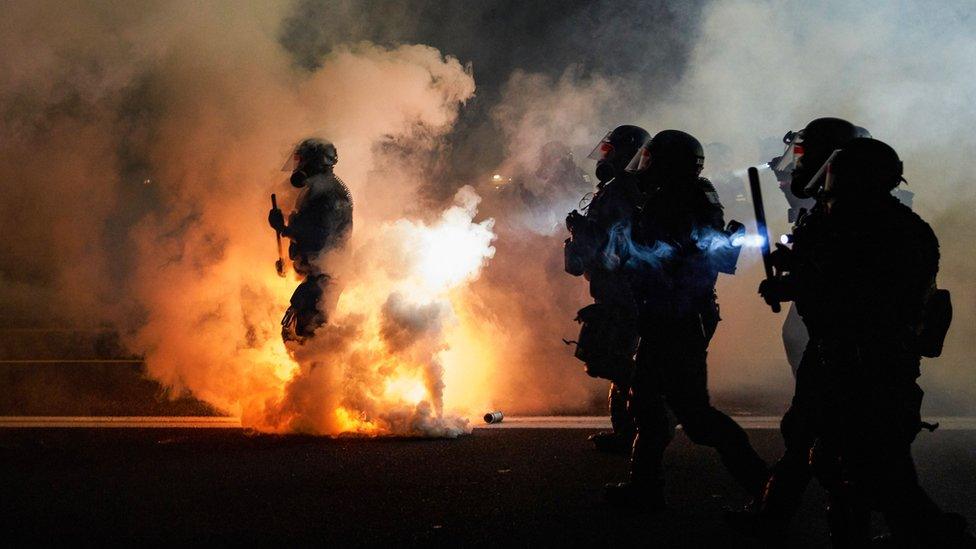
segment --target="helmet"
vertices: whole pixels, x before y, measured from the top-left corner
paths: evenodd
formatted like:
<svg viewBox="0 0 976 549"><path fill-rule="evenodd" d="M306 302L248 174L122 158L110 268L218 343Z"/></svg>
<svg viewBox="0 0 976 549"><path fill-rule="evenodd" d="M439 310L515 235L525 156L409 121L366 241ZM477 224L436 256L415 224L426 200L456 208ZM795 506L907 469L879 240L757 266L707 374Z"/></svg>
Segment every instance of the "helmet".
<svg viewBox="0 0 976 549"><path fill-rule="evenodd" d="M640 147L650 139L650 134L641 127L630 125L621 125L608 132L600 141L587 158L597 161L596 174L599 181L604 182L609 181L617 174L623 172Z"/></svg>
<svg viewBox="0 0 976 549"><path fill-rule="evenodd" d="M863 197L888 194L903 180L903 165L895 150L882 141L870 138L855 138L847 143L843 148L835 154L827 167L824 194L831 197L845 197L856 196Z"/></svg>
<svg viewBox="0 0 976 549"><path fill-rule="evenodd" d="M286 167L290 167L293 172L290 180L294 187L303 187L306 179L312 175L326 171L337 164L338 160L337 150L333 143L317 138L307 138L299 143L295 148L291 163L286 163Z"/></svg>
<svg viewBox="0 0 976 549"><path fill-rule="evenodd" d="M664 130L657 134L639 150L628 165L626 170L639 174L654 171L661 174L676 176L698 176L704 167L704 152L701 143L693 136L685 132L677 130Z"/></svg>
<svg viewBox="0 0 976 549"><path fill-rule="evenodd" d="M790 132L783 138L787 145L787 149L777 167L781 169L791 162L793 167L792 173L791 190L796 197L805 198L815 194L809 187L815 187L819 184L814 177L834 150L838 149L851 140L868 131L842 119L826 117L813 120L803 129L798 132Z"/></svg>

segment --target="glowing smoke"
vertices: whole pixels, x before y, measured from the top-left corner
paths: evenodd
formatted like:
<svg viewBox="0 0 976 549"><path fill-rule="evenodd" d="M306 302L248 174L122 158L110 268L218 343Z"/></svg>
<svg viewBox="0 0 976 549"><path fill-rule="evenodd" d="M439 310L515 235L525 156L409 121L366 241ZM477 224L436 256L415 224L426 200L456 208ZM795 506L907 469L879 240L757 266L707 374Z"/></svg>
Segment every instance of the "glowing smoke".
<svg viewBox="0 0 976 549"><path fill-rule="evenodd" d="M824 114L848 117L890 143L903 155L917 210L933 224L944 245L940 283L953 291L957 316L942 359L926 362L927 403L945 394L943 411L972 413L975 390L967 370L975 339L972 243L975 239L973 159L958 152L973 149L975 83L970 68L976 46L968 4L905 2L867 7L836 1L818 3L723 0L696 6L635 12L608 4L512 38L521 71L492 74L498 97L478 93L485 125L454 126L460 107L475 93L472 71L431 47L406 45L423 25L408 6L394 6L399 17L367 12L368 3L327 3L321 23L288 5L147 3L136 9L111 4L56 2L6 3L1 9L8 31L0 34L0 171L3 177L2 223L0 304L10 322L94 324L119 327L135 352L146 353L152 375L176 391L187 390L230 411L253 410L252 422L322 433L359 421L375 395L317 391L346 384L342 368L297 366L277 340L280 311L297 281L272 279L273 237L263 220L269 191L278 192L286 209L292 199L279 168L295 139L317 132L338 142L341 160L337 171L350 186L356 203L354 237L345 255L328 259L346 287L337 317L351 315L350 300L380 228L406 217L408 226L435 227L446 204L418 200L418 189L449 199L463 184L474 184L483 196L482 214L496 219L496 256L476 280L455 271L450 311L441 301L411 303L411 292L374 296L367 320L338 324L319 341L341 356L359 333L377 334L378 348L399 348L414 333L433 360L382 386L382 392L413 397L437 385L423 378L443 367L444 407L496 407L522 413L596 409L607 384L587 378L558 338L575 335L574 311L588 302L585 283L562 272L560 220L580 198L525 176L527 188L550 202L530 207L477 184L493 175L532 175L540 146L561 139L588 173L593 168L583 157L605 131L618 123L639 123L652 132L672 126L730 146L727 172L769 159L783 132ZM760 269L748 267L718 282L724 320L710 349L710 379L718 396L742 389L779 397L792 383L779 338L782 317L772 315L755 295ZM773 235L785 231L785 203L766 176L767 210ZM483 14L467 5L454 11L469 13L470 51L483 52ZM458 27L443 25L429 31L430 43L454 45ZM410 430L409 418L436 417L435 403L427 416L411 405L388 428ZM459 159L470 178L440 177L444 158ZM728 216L749 223L749 208L723 194ZM327 42L307 41L301 28L324 28ZM606 35L622 47L610 53L590 43ZM345 401L352 413L343 423L328 414ZM360 42L375 28L384 46ZM743 265L756 264L756 251L743 250ZM465 135L478 144L473 150L458 150ZM710 155L705 175L719 175Z"/></svg>

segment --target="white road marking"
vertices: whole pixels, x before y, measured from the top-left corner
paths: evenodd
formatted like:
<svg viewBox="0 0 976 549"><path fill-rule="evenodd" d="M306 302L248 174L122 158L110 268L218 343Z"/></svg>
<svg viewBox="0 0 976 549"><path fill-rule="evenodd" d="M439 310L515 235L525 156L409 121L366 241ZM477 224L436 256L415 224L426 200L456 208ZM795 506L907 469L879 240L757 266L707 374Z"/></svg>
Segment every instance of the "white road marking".
<svg viewBox="0 0 976 549"><path fill-rule="evenodd" d="M0 428L204 428L243 429L238 417L188 416L0 416ZM505 418L503 422L489 425L482 423L478 417L471 420L474 429L587 429L598 430L611 428L609 419L605 416L515 416ZM779 428L780 417L775 416L732 416L743 428L754 430L774 430ZM976 417L931 417L925 421L940 424L939 430L976 430Z"/></svg>
<svg viewBox="0 0 976 549"><path fill-rule="evenodd" d="M111 364L140 364L145 361L141 359L6 359L0 360L0 364L100 364L104 363Z"/></svg>
<svg viewBox="0 0 976 549"><path fill-rule="evenodd" d="M239 418L231 417L183 416L0 416L0 428L225 428L238 429L242 428Z"/></svg>

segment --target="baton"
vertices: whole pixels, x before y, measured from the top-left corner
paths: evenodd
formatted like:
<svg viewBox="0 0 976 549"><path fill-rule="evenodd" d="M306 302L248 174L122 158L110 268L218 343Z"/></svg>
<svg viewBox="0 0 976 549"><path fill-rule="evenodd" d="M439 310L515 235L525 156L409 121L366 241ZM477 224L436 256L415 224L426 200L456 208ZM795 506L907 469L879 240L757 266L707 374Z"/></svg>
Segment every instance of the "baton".
<svg viewBox="0 0 976 549"><path fill-rule="evenodd" d="M278 258L275 263L276 273L283 278L285 276L285 272L282 254L281 232L276 230L276 238ZM278 209L276 199L276 195L272 192L271 197L272 209Z"/></svg>
<svg viewBox="0 0 976 549"><path fill-rule="evenodd" d="M749 183L753 201L757 233L762 238L761 250L766 280L770 280L774 278L773 267L770 258L769 232L767 227L758 171L756 167L749 167L748 172ZM771 303L770 306L774 313L779 313L781 309L780 303Z"/></svg>

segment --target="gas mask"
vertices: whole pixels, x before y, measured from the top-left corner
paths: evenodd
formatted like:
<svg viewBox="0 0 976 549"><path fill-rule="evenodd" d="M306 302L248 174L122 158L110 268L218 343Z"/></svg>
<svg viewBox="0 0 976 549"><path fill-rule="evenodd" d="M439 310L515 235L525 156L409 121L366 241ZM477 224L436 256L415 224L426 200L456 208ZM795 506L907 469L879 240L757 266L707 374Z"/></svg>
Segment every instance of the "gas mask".
<svg viewBox="0 0 976 549"><path fill-rule="evenodd" d="M305 171L305 162L303 162L301 156L296 151L290 158L286 160L281 169L283 171L292 172L289 178L291 185L297 188L303 188L307 179L311 176Z"/></svg>
<svg viewBox="0 0 976 549"><path fill-rule="evenodd" d="M305 185L307 180L310 176L301 170L296 170L291 174L290 178L290 182L294 187L299 188L303 188Z"/></svg>
<svg viewBox="0 0 976 549"><path fill-rule="evenodd" d="M597 161L595 172L597 178L602 184L616 177L616 171L613 165L613 158L615 150L613 145L610 141L611 131L607 133L590 153L586 158Z"/></svg>

